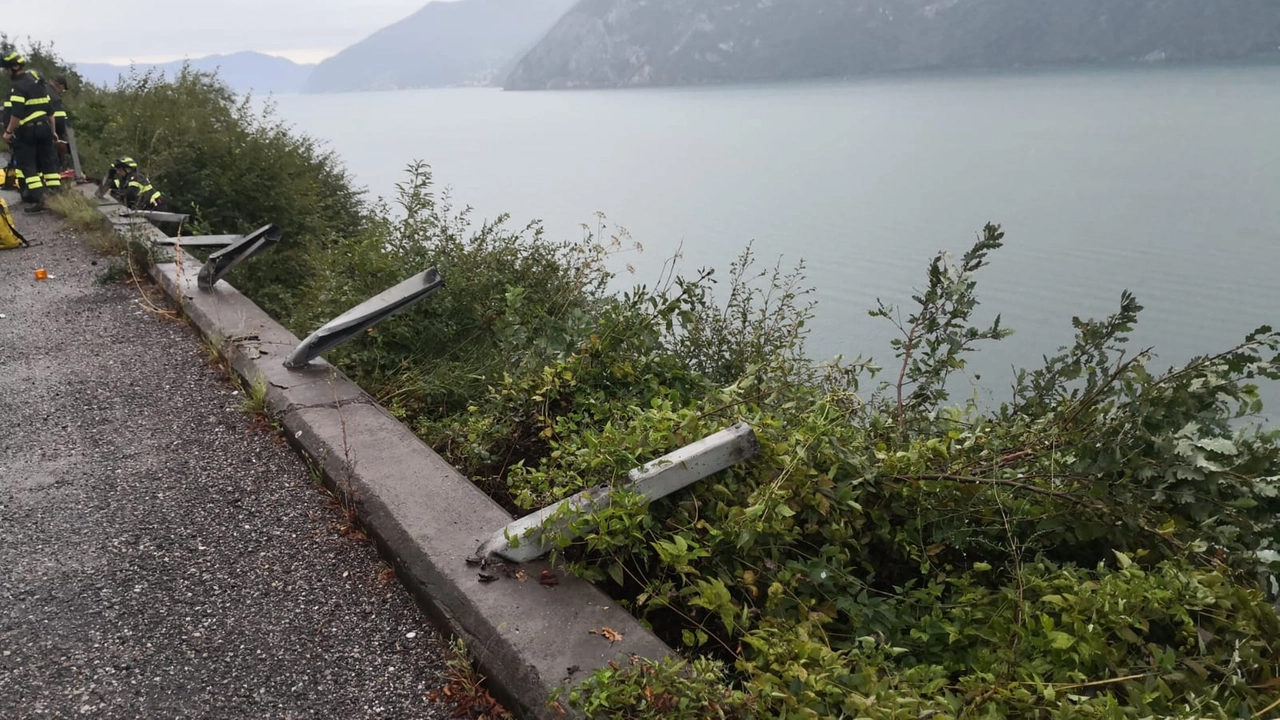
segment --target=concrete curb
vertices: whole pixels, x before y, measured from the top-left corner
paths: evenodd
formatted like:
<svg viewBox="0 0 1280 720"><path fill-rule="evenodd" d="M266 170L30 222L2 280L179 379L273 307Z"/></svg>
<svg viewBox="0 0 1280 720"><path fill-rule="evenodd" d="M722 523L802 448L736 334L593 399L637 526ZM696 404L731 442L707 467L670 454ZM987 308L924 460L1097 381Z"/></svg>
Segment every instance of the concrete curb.
<svg viewBox="0 0 1280 720"><path fill-rule="evenodd" d="M551 702L558 692L612 661L624 662L630 655L658 659L673 651L594 586L571 576L561 576L556 586L540 585L541 572L553 570L545 561L520 565L520 573L496 571L500 580L483 584L465 559L496 530L513 518L334 367L320 360L303 370L287 371L282 363L300 340L224 281L208 292L197 289L198 262L178 251L175 261L153 266L151 274L205 337L222 344L234 371L249 384L264 384L269 412L283 427L289 442L309 459L330 487L347 497L403 583L444 630L464 639L501 700L525 718L563 718L567 710ZM118 204L99 207L118 232L164 235L155 227L121 225ZM612 644L598 632L607 626L624 636ZM80 188L92 199L94 187Z"/></svg>

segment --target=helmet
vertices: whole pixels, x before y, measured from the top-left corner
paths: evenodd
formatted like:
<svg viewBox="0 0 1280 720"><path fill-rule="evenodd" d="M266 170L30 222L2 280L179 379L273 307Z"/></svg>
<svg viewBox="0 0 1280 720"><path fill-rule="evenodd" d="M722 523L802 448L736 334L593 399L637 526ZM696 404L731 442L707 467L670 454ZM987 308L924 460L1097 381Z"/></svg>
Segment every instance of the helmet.
<svg viewBox="0 0 1280 720"><path fill-rule="evenodd" d="M132 158L128 156L124 156L118 159L117 159L113 166L115 169L126 170L136 169L138 166L136 161Z"/></svg>
<svg viewBox="0 0 1280 720"><path fill-rule="evenodd" d="M26 65L26 59L17 52L16 51L4 56L0 61L0 67L10 69L14 69Z"/></svg>

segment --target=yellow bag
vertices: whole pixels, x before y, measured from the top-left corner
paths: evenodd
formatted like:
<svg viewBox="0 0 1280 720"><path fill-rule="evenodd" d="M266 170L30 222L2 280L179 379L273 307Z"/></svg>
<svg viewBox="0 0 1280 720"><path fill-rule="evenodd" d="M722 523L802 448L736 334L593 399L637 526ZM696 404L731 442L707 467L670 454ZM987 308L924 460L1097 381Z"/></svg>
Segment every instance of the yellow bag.
<svg viewBox="0 0 1280 720"><path fill-rule="evenodd" d="M14 249L20 247L26 247L30 244L16 228L6 202L0 198L0 250Z"/></svg>

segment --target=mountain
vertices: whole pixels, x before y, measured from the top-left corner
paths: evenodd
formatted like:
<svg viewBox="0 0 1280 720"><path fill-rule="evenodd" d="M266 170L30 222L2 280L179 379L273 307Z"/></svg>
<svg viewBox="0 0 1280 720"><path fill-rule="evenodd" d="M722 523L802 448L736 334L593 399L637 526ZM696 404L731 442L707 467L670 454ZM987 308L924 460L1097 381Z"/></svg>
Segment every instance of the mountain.
<svg viewBox="0 0 1280 720"><path fill-rule="evenodd" d="M237 92L282 93L299 91L315 66L298 64L286 59L253 52L241 52L228 55L213 55L187 61L194 70L215 71ZM87 81L101 85L114 85L120 76L129 74L131 67L105 64L77 63L75 69ZM148 65L141 64L134 66L139 71L155 70L172 77L183 68L184 60L162 64Z"/></svg>
<svg viewBox="0 0 1280 720"><path fill-rule="evenodd" d="M1233 58L1273 52L1280 46L1280 2L1273 0L716 0L582 0L519 62L504 84L509 89L647 86L817 78L923 68L1001 67L1091 62L1184 60Z"/></svg>
<svg viewBox="0 0 1280 720"><path fill-rule="evenodd" d="M413 15L380 31L321 63L306 82L303 90L310 93L491 84L500 83L505 74L573 4L576 0L459 0L455 2L430 2Z"/></svg>

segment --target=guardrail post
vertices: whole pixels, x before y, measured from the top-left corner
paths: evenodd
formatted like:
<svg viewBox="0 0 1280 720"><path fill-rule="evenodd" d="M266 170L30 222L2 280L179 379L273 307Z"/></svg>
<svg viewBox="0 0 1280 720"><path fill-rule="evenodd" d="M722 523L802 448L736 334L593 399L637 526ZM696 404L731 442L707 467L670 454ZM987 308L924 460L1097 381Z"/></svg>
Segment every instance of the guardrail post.
<svg viewBox="0 0 1280 720"><path fill-rule="evenodd" d="M278 242L281 238L281 231L273 225L268 224L245 236L241 239L210 255L198 275L198 285L201 289L210 290L233 269L243 261L265 249L268 245Z"/></svg>
<svg viewBox="0 0 1280 720"><path fill-rule="evenodd" d="M443 287L445 282L438 269L432 267L410 278L349 310L314 332L301 343L284 363L285 367L292 369L303 367L313 359L369 328L398 313Z"/></svg>
<svg viewBox="0 0 1280 720"><path fill-rule="evenodd" d="M740 423L630 471L629 482L622 489L650 501L664 497L757 454L760 447L754 432L746 423ZM597 486L519 519L499 530L480 546L472 561L486 562L494 556L510 562L523 563L537 559L552 549L551 539L555 535L564 536L574 523L608 502L614 490L606 486Z"/></svg>

